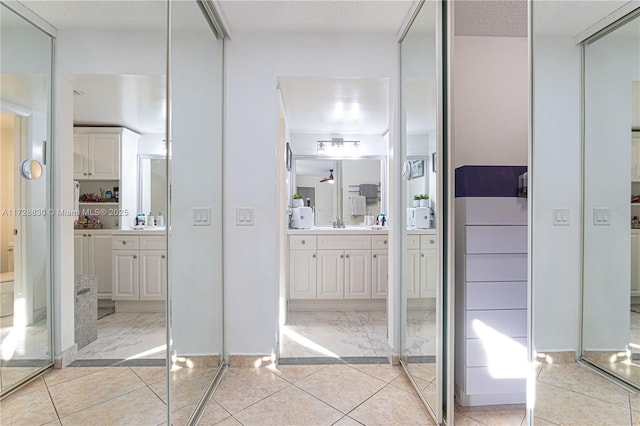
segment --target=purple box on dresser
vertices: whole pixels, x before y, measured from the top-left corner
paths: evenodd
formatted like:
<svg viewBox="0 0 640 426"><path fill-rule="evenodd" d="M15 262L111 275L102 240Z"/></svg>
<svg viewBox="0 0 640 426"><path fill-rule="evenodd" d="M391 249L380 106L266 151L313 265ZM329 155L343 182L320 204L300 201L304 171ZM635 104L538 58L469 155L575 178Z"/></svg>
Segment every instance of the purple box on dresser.
<svg viewBox="0 0 640 426"><path fill-rule="evenodd" d="M518 197L518 177L527 171L527 166L503 166L467 165L455 169L455 194L456 198L461 197Z"/></svg>

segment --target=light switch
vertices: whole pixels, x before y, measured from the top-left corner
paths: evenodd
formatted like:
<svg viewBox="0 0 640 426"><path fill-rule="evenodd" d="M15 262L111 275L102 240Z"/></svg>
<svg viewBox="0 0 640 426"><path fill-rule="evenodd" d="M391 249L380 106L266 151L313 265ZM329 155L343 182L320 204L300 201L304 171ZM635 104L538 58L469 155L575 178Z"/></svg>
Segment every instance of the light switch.
<svg viewBox="0 0 640 426"><path fill-rule="evenodd" d="M611 213L610 209L604 208L593 208L593 224L596 226L610 226L611 218Z"/></svg>
<svg viewBox="0 0 640 426"><path fill-rule="evenodd" d="M193 208L193 226L211 226L211 208Z"/></svg>
<svg viewBox="0 0 640 426"><path fill-rule="evenodd" d="M241 226L254 226L254 208L237 208L236 211L236 225Z"/></svg>
<svg viewBox="0 0 640 426"><path fill-rule="evenodd" d="M569 209L553 209L552 212L553 217L553 221L552 222L554 226L568 226L570 222L569 221Z"/></svg>

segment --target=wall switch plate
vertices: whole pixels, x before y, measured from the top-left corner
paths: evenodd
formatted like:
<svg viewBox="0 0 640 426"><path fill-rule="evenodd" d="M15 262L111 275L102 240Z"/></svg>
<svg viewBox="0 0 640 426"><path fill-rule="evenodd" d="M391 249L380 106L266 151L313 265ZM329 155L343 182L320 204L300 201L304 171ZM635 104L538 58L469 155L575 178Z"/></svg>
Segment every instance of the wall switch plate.
<svg viewBox="0 0 640 426"><path fill-rule="evenodd" d="M254 208L236 208L236 226L254 226Z"/></svg>
<svg viewBox="0 0 640 426"><path fill-rule="evenodd" d="M211 226L211 208L193 208L193 226Z"/></svg>
<svg viewBox="0 0 640 426"><path fill-rule="evenodd" d="M553 226L568 226L570 222L569 220L570 216L569 213L569 209L553 209L552 212L553 218L552 220Z"/></svg>
<svg viewBox="0 0 640 426"><path fill-rule="evenodd" d="M593 208L593 224L596 226L610 226L611 222L611 210L607 208Z"/></svg>

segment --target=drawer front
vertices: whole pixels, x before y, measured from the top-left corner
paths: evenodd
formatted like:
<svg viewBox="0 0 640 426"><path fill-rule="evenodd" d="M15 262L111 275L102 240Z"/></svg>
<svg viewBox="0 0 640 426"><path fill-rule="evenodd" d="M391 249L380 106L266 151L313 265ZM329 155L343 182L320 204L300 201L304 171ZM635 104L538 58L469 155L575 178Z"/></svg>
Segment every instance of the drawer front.
<svg viewBox="0 0 640 426"><path fill-rule="evenodd" d="M498 344L491 348L487 343L481 339L466 339L466 367L483 367L502 364L507 359L509 363L513 362L516 365L522 365L522 369L526 369L527 357L527 338L509 338L509 345Z"/></svg>
<svg viewBox="0 0 640 426"><path fill-rule="evenodd" d="M466 311L466 329L465 338L491 339L497 333L507 337L521 337L526 338L527 334L527 310L502 310Z"/></svg>
<svg viewBox="0 0 640 426"><path fill-rule="evenodd" d="M316 236L304 235L289 235L289 248L299 250L303 249L308 250L315 250L317 247L317 240Z"/></svg>
<svg viewBox="0 0 640 426"><path fill-rule="evenodd" d="M527 254L467 254L465 257L465 281L527 281Z"/></svg>
<svg viewBox="0 0 640 426"><path fill-rule="evenodd" d="M371 243L372 249L377 249L384 250L388 249L388 237L389 236L386 235L382 236L372 236L371 239Z"/></svg>
<svg viewBox="0 0 640 426"><path fill-rule="evenodd" d="M472 310L507 309L526 309L527 305L527 281L522 281L518 282L466 282L466 310Z"/></svg>
<svg viewBox="0 0 640 426"><path fill-rule="evenodd" d="M527 225L528 216L527 199L515 197L470 197L464 198L456 198L456 210L461 209L461 214L466 225Z"/></svg>
<svg viewBox="0 0 640 426"><path fill-rule="evenodd" d="M133 250L138 249L138 236L116 235L112 235L112 249L116 250L120 250L124 249L129 250Z"/></svg>
<svg viewBox="0 0 640 426"><path fill-rule="evenodd" d="M527 226L466 226L466 253L527 253Z"/></svg>
<svg viewBox="0 0 640 426"><path fill-rule="evenodd" d="M335 236L318 236L317 244L319 249L371 249L371 236L367 235L359 236L355 235L341 236Z"/></svg>
<svg viewBox="0 0 640 426"><path fill-rule="evenodd" d="M420 249L420 236L418 235L408 235L407 238L407 249Z"/></svg>
<svg viewBox="0 0 640 426"><path fill-rule="evenodd" d="M522 402L525 402L526 384L526 378L498 377L487 367L469 367L465 369L466 381L466 394L470 395L487 394L509 394L510 398L518 394L522 394ZM527 371L527 368L522 368L523 373ZM494 404L501 404L497 400Z"/></svg>
<svg viewBox="0 0 640 426"><path fill-rule="evenodd" d="M433 248L433 249L437 248L437 235L423 235L421 236L420 237L420 248L423 249L429 249Z"/></svg>
<svg viewBox="0 0 640 426"><path fill-rule="evenodd" d="M139 236L139 249L143 249L166 250L167 245L166 241L166 237L162 236Z"/></svg>

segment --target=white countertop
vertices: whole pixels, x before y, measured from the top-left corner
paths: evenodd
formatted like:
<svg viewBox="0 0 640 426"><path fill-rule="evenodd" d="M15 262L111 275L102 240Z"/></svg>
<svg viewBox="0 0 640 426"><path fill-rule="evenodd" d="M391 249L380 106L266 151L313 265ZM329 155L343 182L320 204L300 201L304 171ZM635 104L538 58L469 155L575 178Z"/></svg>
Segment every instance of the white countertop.
<svg viewBox="0 0 640 426"><path fill-rule="evenodd" d="M286 234L293 235L301 234L304 235L311 235L353 234L360 235L364 234L379 235L384 235L388 234L388 227L380 228L358 227L335 228L327 227L316 227L318 228L306 229L288 229ZM417 229L413 228L411 229L407 229L407 234L414 234L435 235L438 231L435 229Z"/></svg>
<svg viewBox="0 0 640 426"><path fill-rule="evenodd" d="M133 229L99 229L82 228L73 230L77 233L89 233L97 235L166 235L166 228L143 229L139 230Z"/></svg>

